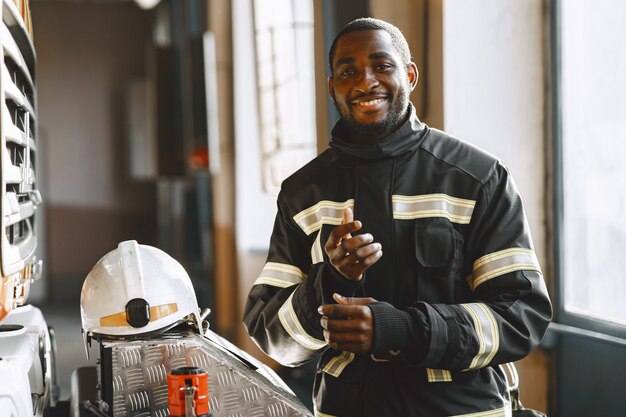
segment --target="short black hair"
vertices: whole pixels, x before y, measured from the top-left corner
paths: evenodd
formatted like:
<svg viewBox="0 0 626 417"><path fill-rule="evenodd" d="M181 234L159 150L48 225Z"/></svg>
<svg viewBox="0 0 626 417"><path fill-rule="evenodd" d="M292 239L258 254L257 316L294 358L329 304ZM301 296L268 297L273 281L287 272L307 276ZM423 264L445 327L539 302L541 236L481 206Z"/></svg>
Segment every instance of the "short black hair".
<svg viewBox="0 0 626 417"><path fill-rule="evenodd" d="M404 64L407 65L411 62L411 53L407 41L399 28L385 21L379 19L369 18L360 18L352 21L345 25L339 32L334 39L329 51L329 63L331 75L333 71L333 61L338 40L344 35L353 32L371 30L384 30L390 35L394 46L400 55Z"/></svg>

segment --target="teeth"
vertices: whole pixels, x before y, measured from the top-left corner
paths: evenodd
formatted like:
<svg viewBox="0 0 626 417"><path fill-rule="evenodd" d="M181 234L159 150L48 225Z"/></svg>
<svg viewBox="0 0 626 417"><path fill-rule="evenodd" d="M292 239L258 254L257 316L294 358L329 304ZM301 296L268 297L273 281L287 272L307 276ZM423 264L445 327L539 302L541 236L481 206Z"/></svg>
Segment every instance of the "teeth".
<svg viewBox="0 0 626 417"><path fill-rule="evenodd" d="M382 102L384 100L379 98L377 99L375 99L363 102L357 103L357 105L371 106L376 105Z"/></svg>

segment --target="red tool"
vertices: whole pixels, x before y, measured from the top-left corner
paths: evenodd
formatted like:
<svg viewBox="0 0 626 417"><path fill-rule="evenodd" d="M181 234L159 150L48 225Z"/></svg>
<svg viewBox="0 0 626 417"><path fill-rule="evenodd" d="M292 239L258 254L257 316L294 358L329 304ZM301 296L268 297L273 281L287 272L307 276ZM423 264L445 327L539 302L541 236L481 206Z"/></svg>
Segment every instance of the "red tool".
<svg viewBox="0 0 626 417"><path fill-rule="evenodd" d="M168 401L171 417L210 417L209 410L208 379L208 373L197 367L181 367L173 370L168 374Z"/></svg>

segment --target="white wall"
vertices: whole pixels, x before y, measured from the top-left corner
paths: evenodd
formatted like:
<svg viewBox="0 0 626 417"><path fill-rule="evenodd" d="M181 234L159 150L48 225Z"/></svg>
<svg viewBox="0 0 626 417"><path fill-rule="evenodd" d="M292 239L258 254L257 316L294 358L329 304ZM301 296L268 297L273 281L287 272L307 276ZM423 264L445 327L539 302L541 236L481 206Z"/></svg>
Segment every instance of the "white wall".
<svg viewBox="0 0 626 417"><path fill-rule="evenodd" d="M276 209L276 196L263 192L262 178L261 174L260 145L254 48L252 9L252 2L248 0L234 0L233 5L233 50L234 86L235 145L236 233L237 248L241 251L267 251Z"/></svg>
<svg viewBox="0 0 626 417"><path fill-rule="evenodd" d="M233 79L235 80L233 88L235 167L235 239L238 274L236 308L236 323L240 324L247 295L265 262L276 210L276 196L263 192L261 169L261 159L255 66L252 3L248 0L233 0L232 4L233 30ZM260 352L245 333L242 326L238 325L239 334L238 339L239 345L262 360L267 361L267 356Z"/></svg>
<svg viewBox="0 0 626 417"><path fill-rule="evenodd" d="M544 36L544 0L476 0L469 2L445 0L443 10L444 125L445 130L477 145L502 158L511 171L521 192L538 256L547 281L551 281L547 241L546 166L546 155L549 143L546 139L545 116L546 76L547 64L544 60L546 40ZM536 350L519 364L522 397L526 406L542 410L548 409L548 357L542 350Z"/></svg>
<svg viewBox="0 0 626 417"><path fill-rule="evenodd" d="M545 98L543 16L543 0L477 0L465 2L445 0L443 9L444 75L444 116L445 130L479 146L503 159L512 172L523 198L540 263L545 266L547 261L546 251L545 156Z"/></svg>

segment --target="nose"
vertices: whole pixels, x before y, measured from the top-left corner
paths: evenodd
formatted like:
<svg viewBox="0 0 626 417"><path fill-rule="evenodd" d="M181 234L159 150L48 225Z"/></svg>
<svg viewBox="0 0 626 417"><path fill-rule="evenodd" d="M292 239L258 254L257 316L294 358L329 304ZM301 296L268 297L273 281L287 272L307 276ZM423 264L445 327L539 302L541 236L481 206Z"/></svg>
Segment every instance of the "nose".
<svg viewBox="0 0 626 417"><path fill-rule="evenodd" d="M355 86L356 90L365 93L367 93L379 85L379 82L374 71L370 68L366 68L362 73L362 75L358 81L357 85Z"/></svg>

